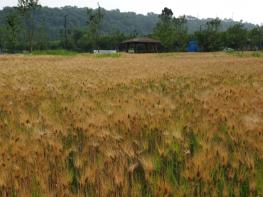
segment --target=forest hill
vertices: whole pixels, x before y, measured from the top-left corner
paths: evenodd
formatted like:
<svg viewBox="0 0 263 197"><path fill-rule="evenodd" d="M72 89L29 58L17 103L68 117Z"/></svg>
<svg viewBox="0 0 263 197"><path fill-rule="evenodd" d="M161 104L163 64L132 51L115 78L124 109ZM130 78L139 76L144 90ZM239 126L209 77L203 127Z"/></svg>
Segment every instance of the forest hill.
<svg viewBox="0 0 263 197"><path fill-rule="evenodd" d="M58 8L38 7L31 16L34 20L34 32L32 38L32 48L36 50L57 49L65 48L69 50L84 51L91 51L95 48L108 49L116 49L122 41L139 36L146 36L161 40L165 47L166 51L185 51L189 41L193 40L197 41L201 51L217 51L226 48L232 48L238 50L257 50L262 49L263 37L263 27L247 23L235 22L231 20L208 19L202 20L188 16L174 17L172 12L169 8L164 9L161 15L150 13L147 15L142 15L131 12L123 13L118 10L114 10L108 11L100 7L102 18L99 25L95 29L97 35L94 44L94 33L91 27L87 22L90 16L97 13L99 9L93 10L85 8L69 7ZM0 46L2 51L11 52L17 52L25 50L29 50L29 38L28 33L30 28L25 20L25 15L19 9L11 8L4 8L0 13Z"/></svg>

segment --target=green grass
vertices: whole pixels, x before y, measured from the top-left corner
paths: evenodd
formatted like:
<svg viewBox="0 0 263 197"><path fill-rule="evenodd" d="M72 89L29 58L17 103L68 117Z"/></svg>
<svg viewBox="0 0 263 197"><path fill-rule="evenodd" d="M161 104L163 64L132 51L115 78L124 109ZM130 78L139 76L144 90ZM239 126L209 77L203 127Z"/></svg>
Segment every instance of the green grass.
<svg viewBox="0 0 263 197"><path fill-rule="evenodd" d="M244 51L246 52L242 51L231 51L229 52L225 52L228 54L239 57L263 57L263 51Z"/></svg>
<svg viewBox="0 0 263 197"><path fill-rule="evenodd" d="M57 50L37 50L32 52L31 54L34 55L51 55L66 56L71 56L79 54L78 52L72 51L61 49Z"/></svg>
<svg viewBox="0 0 263 197"><path fill-rule="evenodd" d="M121 54L119 53L115 53L111 54L95 54L95 57L98 58L117 58L121 57Z"/></svg>
<svg viewBox="0 0 263 197"><path fill-rule="evenodd" d="M262 160L258 160L256 163L256 179L257 189L260 194L263 192L263 162Z"/></svg>

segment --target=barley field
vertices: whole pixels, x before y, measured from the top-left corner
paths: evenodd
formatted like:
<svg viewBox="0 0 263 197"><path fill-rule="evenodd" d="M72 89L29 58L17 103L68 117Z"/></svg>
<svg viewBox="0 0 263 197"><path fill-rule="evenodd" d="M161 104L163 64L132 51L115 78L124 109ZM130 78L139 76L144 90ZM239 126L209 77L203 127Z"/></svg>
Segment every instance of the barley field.
<svg viewBox="0 0 263 197"><path fill-rule="evenodd" d="M34 197L45 196L70 197L72 196L129 197L216 196L220 197L227 196L234 197L263 196L263 58L247 55L243 57L222 53L198 53L194 54L181 53L169 54L148 54L144 55L124 54L112 57L87 55L61 56L0 55L0 197L30 196Z"/></svg>

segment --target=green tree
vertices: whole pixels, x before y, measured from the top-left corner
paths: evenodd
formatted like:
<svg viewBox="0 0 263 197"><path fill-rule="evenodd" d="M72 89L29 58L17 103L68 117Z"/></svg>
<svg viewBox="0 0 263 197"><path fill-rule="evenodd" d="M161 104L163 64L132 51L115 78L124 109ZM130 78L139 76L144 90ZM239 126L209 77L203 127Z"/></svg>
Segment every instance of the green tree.
<svg viewBox="0 0 263 197"><path fill-rule="evenodd" d="M263 26L258 26L249 31L248 35L250 44L250 49L255 50L262 50L263 48Z"/></svg>
<svg viewBox="0 0 263 197"><path fill-rule="evenodd" d="M86 32L84 30L80 29L74 29L71 37L73 43L74 49L79 50L81 50L82 49L81 44L82 43L81 40L83 36L84 36Z"/></svg>
<svg viewBox="0 0 263 197"><path fill-rule="evenodd" d="M213 31L218 32L221 25L221 23L222 21L218 18L214 19L213 19L209 21L206 23L207 27L208 32L209 31Z"/></svg>
<svg viewBox="0 0 263 197"><path fill-rule="evenodd" d="M104 16L102 12L102 10L99 5L97 10L89 9L88 7L87 11L88 19L87 24L88 22L88 28L89 34L91 37L93 49L99 49L98 43L100 36L101 30L101 26Z"/></svg>
<svg viewBox="0 0 263 197"><path fill-rule="evenodd" d="M126 37L123 33L116 31L118 32L115 32L109 35L103 36L101 38L99 42L99 44L100 48L107 49L107 50L118 49L120 43L124 41L126 38Z"/></svg>
<svg viewBox="0 0 263 197"><path fill-rule="evenodd" d="M154 29L154 37L158 38L162 43L167 50L171 51L174 47L176 39L175 34L175 29L174 25L173 14L172 10L168 8L164 8L162 11L161 15L159 15L159 21Z"/></svg>
<svg viewBox="0 0 263 197"><path fill-rule="evenodd" d="M35 13L41 6L39 2L39 0L18 0L18 5L17 7L21 14L24 18L25 19L26 35L29 46L29 51L32 52L33 50L34 39L36 27L35 22Z"/></svg>
<svg viewBox="0 0 263 197"><path fill-rule="evenodd" d="M6 20L6 34L5 39L6 37L7 44L6 46L9 52L15 52L17 44L19 31L19 25L20 23L19 18L16 12L14 11L12 11L7 15Z"/></svg>
<svg viewBox="0 0 263 197"><path fill-rule="evenodd" d="M220 50L223 46L222 39L222 33L219 32L219 31L221 24L221 20L217 18L212 20L211 20L206 23L206 30L205 28L202 32L200 29L200 31L195 33L195 37L197 38L199 45L202 51L208 51L208 52L212 51L216 51Z"/></svg>
<svg viewBox="0 0 263 197"><path fill-rule="evenodd" d="M185 16L181 16L177 18L172 19L175 27L175 33L174 31L175 37L175 43L176 49L180 51L184 51L186 48L188 39L187 30L187 20Z"/></svg>
<svg viewBox="0 0 263 197"><path fill-rule="evenodd" d="M247 29L245 29L243 24L241 23L239 23L229 28L226 32L226 38L225 42L227 46L237 50L244 50L246 45L247 45L248 41L248 33Z"/></svg>
<svg viewBox="0 0 263 197"><path fill-rule="evenodd" d="M153 36L160 40L164 46L168 51L179 50L185 50L188 38L187 31L187 21L185 16L182 16L177 18L173 16L173 12L172 10L168 8L164 8L162 11L161 15L159 15L159 21L154 29L154 31Z"/></svg>
<svg viewBox="0 0 263 197"><path fill-rule="evenodd" d="M49 42L48 35L48 30L46 25L46 21L43 19L41 22L41 24L39 28L38 29L38 34L36 35L37 45L37 49L41 50L45 50L48 49L48 40Z"/></svg>
<svg viewBox="0 0 263 197"><path fill-rule="evenodd" d="M7 28L1 27L0 28L0 52L2 52L5 46L5 36L6 34L5 29Z"/></svg>
<svg viewBox="0 0 263 197"><path fill-rule="evenodd" d="M159 17L163 23L170 23L172 21L173 17L173 11L170 9L166 7L162 10L161 16L160 14Z"/></svg>

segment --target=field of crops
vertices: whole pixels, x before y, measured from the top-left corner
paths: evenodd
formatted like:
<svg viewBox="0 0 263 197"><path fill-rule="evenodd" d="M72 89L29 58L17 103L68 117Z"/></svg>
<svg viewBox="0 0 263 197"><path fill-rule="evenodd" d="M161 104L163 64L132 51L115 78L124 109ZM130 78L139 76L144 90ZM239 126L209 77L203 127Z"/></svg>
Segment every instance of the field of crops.
<svg viewBox="0 0 263 197"><path fill-rule="evenodd" d="M263 58L254 56L238 56L222 53L189 54L179 53L177 54L119 55L114 57L85 55L59 56L48 56L12 55L0 56L0 196L59 196L115 196L139 197L144 196L205 196L242 196L263 196Z"/></svg>

